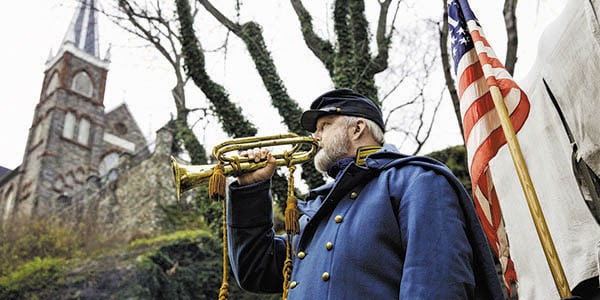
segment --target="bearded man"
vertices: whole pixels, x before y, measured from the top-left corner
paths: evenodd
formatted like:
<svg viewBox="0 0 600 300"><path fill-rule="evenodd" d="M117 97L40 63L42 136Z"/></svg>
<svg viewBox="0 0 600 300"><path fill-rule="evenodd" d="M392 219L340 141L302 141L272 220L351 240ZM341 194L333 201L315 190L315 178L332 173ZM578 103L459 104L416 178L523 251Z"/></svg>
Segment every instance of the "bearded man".
<svg viewBox="0 0 600 300"><path fill-rule="evenodd" d="M400 154L393 145L384 144L384 124L381 111L371 100L348 89L337 89L319 96L302 116L301 123L321 144L314 160L316 168L334 179L330 182L309 192L305 200L298 203L300 213L300 235L294 239L293 269L287 290L288 299L504 299L491 252L470 198L460 183L446 166L430 158ZM276 169L275 160L266 149L255 149L243 154L257 161L266 159L269 163L263 168L241 176L229 186L228 211L227 219L228 225L230 260L237 282L245 290L262 293L282 293L284 279L282 271L286 257L286 237L274 233L270 180Z"/></svg>

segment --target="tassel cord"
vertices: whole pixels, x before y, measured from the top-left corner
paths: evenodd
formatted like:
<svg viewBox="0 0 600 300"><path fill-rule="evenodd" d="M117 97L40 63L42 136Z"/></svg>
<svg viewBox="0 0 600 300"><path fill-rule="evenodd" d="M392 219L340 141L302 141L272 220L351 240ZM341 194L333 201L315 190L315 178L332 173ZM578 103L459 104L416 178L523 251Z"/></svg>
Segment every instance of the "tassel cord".
<svg viewBox="0 0 600 300"><path fill-rule="evenodd" d="M287 235L286 242L286 259L284 263L283 272L284 277L282 299L286 300L288 295L289 287L293 266L293 262L292 258L295 253L293 246L293 239L295 235L299 234L299 224L298 219L299 215L297 207L297 199L294 193L294 172L296 168L294 164L291 161L291 153L287 152L283 155L287 162L287 166L289 170L288 183L288 196L286 201L285 218L285 230Z"/></svg>

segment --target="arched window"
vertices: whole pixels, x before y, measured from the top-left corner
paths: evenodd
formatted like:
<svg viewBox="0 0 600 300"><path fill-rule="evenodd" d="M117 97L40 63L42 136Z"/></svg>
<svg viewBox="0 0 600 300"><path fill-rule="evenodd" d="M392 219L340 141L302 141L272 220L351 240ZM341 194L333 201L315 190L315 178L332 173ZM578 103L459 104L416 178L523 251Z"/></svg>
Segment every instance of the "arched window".
<svg viewBox="0 0 600 300"><path fill-rule="evenodd" d="M37 124L35 128L35 132L33 142L32 144L34 145L38 144L41 139L41 137L42 125L43 121Z"/></svg>
<svg viewBox="0 0 600 300"><path fill-rule="evenodd" d="M65 121L63 129L63 137L67 138L72 139L74 135L75 115L71 112L67 112L67 113L65 117Z"/></svg>
<svg viewBox="0 0 600 300"><path fill-rule="evenodd" d="M75 172L75 178L76 182L80 183L84 182L85 178L85 173L84 169L80 167Z"/></svg>
<svg viewBox="0 0 600 300"><path fill-rule="evenodd" d="M63 177L60 175L56 178L55 179L53 185L54 190L58 192L62 192L64 188L64 184L65 185Z"/></svg>
<svg viewBox="0 0 600 300"><path fill-rule="evenodd" d="M58 72L54 72L47 86L45 91L45 95L47 96L55 90L59 85L59 79Z"/></svg>
<svg viewBox="0 0 600 300"><path fill-rule="evenodd" d="M86 118L82 118L79 123L78 133L78 137L77 141L83 145L87 145L89 140L90 121Z"/></svg>
<svg viewBox="0 0 600 300"><path fill-rule="evenodd" d="M102 177L106 175L112 169L117 167L118 166L119 158L119 154L116 152L112 152L104 157L101 162L99 166L99 175Z"/></svg>
<svg viewBox="0 0 600 300"><path fill-rule="evenodd" d="M74 76L72 83L72 90L77 92L87 97L92 97L93 91L93 85L91 80L89 76L86 72L81 71Z"/></svg>
<svg viewBox="0 0 600 300"><path fill-rule="evenodd" d="M69 172L65 177L65 186L68 188L72 188L74 185L74 177L72 172Z"/></svg>
<svg viewBox="0 0 600 300"><path fill-rule="evenodd" d="M46 125L47 123L45 119L43 119L39 121L35 128L34 139L32 145L35 145L39 143L43 138L44 133L45 135L46 129Z"/></svg>
<svg viewBox="0 0 600 300"><path fill-rule="evenodd" d="M10 214L12 211L15 200L16 195L15 191L16 190L11 188L8 192L6 198L6 206L4 210L4 214L3 219L6 220L7 220L10 215Z"/></svg>

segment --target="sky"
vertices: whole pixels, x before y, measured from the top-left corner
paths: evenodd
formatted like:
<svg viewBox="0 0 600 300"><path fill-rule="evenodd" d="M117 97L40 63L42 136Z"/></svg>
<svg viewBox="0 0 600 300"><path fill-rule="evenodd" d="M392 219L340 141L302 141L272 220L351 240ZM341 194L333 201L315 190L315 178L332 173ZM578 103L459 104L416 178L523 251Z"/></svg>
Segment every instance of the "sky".
<svg viewBox="0 0 600 300"><path fill-rule="evenodd" d="M39 101L46 61L51 53L55 54L60 46L77 4L76 0L7 1L0 13L0 33L4 41L0 49L0 165L13 170L21 164L28 134L36 105ZM170 91L174 82L172 71L157 52L101 16L99 22L101 56L103 59L110 44L110 62L104 104L107 112L125 102L148 141L155 140L155 132L167 122L175 111ZM266 41L290 96L298 102L302 109L307 109L315 97L333 87L324 69L307 49L300 36L297 20L289 13L292 9L288 1L265 0L258 5L242 2L244 9L262 25ZM275 109L269 105L268 95L244 47L235 36L230 35L228 52L213 51L207 52L207 66L214 80L223 85L231 95L231 99L242 106L245 116L258 127L259 136L285 132ZM539 0L535 1L519 1L517 7L519 41L518 60L514 76L517 81L526 75L535 59L539 37L543 30L561 11L564 6L563 0ZM503 1L471 0L470 4L493 48L501 59L505 56L506 35L502 13ZM443 101L432 134L421 152L426 153L462 143L460 134L449 98ZM196 128L197 135L208 147L228 139L217 123L200 121ZM206 106L206 99L190 81L186 92L189 103L195 106ZM225 37L217 34L213 43L202 44L208 50L217 49ZM418 14L434 17L442 13L425 7ZM315 15L315 22L326 20L326 15ZM217 32L216 25L208 22L206 27Z"/></svg>

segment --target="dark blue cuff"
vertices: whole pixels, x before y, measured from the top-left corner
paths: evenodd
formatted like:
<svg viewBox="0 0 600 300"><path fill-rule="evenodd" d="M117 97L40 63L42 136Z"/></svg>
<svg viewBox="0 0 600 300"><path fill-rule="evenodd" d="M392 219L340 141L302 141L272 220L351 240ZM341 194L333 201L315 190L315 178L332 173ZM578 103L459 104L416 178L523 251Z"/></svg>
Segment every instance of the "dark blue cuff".
<svg viewBox="0 0 600 300"><path fill-rule="evenodd" d="M266 180L255 183L241 186L236 181L229 185L229 191L227 215L227 220L228 226L241 228L248 227L264 226L272 223L273 217L272 204L270 192L271 185L270 180Z"/></svg>

